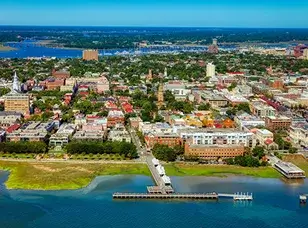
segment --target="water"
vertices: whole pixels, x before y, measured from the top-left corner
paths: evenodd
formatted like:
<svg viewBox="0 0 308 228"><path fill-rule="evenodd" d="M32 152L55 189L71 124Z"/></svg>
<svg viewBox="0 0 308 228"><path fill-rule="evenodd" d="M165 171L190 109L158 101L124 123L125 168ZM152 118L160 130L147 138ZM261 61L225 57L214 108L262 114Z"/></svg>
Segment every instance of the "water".
<svg viewBox="0 0 308 228"><path fill-rule="evenodd" d="M17 49L10 51L0 51L0 58L17 58L40 57L45 57L68 58L82 58L82 50L78 49L53 48L40 45L39 43L32 40L27 40L18 43L14 42L8 42L4 45ZM208 48L200 46L198 47L184 47L178 46L176 47L165 47L143 48L139 48L137 51L133 49L121 49L103 50L99 50L100 56L128 55L158 54L170 53L189 52L205 52ZM232 46L228 46L228 48L232 48Z"/></svg>
<svg viewBox="0 0 308 228"><path fill-rule="evenodd" d="M139 228L150 227L170 227L184 228L188 227L225 228L302 228L308 228L308 207L299 205L298 195L303 192L308 193L308 181L299 186L288 185L279 180L271 179L258 179L246 177L215 178L195 177L172 177L175 189L182 192L205 192L214 191L228 193L241 191L254 193L254 202L235 202L231 200L207 201L112 201L112 192L146 192L146 185L152 185L152 178L143 176L108 176L96 178L87 188L74 191L41 191L5 190L3 183L7 177L7 173L1 172L0 177L0 227L4 228L36 227L50 228L54 227L61 228L129 227Z"/></svg>

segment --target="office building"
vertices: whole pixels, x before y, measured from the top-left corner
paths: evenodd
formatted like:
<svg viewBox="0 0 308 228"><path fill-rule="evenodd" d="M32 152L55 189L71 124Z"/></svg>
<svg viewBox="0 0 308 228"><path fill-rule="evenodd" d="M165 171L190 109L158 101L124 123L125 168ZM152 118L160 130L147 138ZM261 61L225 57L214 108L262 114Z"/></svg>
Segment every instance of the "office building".
<svg viewBox="0 0 308 228"><path fill-rule="evenodd" d="M92 60L98 61L98 50L84 50L83 53L83 60L89 61Z"/></svg>
<svg viewBox="0 0 308 228"><path fill-rule="evenodd" d="M208 63L207 66L207 72L206 76L209 77L214 77L215 75L215 65L211 63Z"/></svg>

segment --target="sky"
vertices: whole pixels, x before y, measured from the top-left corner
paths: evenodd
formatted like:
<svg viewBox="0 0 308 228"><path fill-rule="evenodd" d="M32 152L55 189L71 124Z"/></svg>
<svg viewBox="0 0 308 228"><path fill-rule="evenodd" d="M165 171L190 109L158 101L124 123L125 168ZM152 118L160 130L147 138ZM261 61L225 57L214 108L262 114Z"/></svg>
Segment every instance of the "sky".
<svg viewBox="0 0 308 228"><path fill-rule="evenodd" d="M0 25L60 25L65 26L69 25L76 26L139 26L192 27L238 27L279 28L308 28L308 0L199 0L0 0Z"/></svg>

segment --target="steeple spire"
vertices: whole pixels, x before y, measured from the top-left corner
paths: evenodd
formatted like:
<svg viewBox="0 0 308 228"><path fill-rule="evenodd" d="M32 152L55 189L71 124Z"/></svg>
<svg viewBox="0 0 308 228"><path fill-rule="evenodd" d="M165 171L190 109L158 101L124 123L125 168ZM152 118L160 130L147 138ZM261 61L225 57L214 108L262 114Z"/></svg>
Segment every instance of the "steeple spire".
<svg viewBox="0 0 308 228"><path fill-rule="evenodd" d="M16 72L15 70L13 78L13 82L12 91L19 92L20 92L20 84L18 80L18 77Z"/></svg>

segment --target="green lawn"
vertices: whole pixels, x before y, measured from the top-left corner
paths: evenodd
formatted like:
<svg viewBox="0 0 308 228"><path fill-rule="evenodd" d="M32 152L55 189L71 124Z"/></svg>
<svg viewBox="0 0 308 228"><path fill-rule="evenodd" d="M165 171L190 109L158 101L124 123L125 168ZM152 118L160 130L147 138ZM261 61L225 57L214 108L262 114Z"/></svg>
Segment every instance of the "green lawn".
<svg viewBox="0 0 308 228"><path fill-rule="evenodd" d="M96 176L103 175L116 175L120 174L143 175L150 175L149 171L146 165L142 164L72 164L63 162L55 163L14 162L4 161L0 161L0 169L10 171L9 177L6 183L7 188L12 189L30 189L49 190L72 189L78 189L87 186Z"/></svg>
<svg viewBox="0 0 308 228"><path fill-rule="evenodd" d="M194 165L188 164L166 164L165 167L166 173L170 176L217 176L224 177L230 175L244 175L263 178L278 178L282 176L279 173L271 167L262 167L256 168L244 167L224 165L202 165L192 164Z"/></svg>

